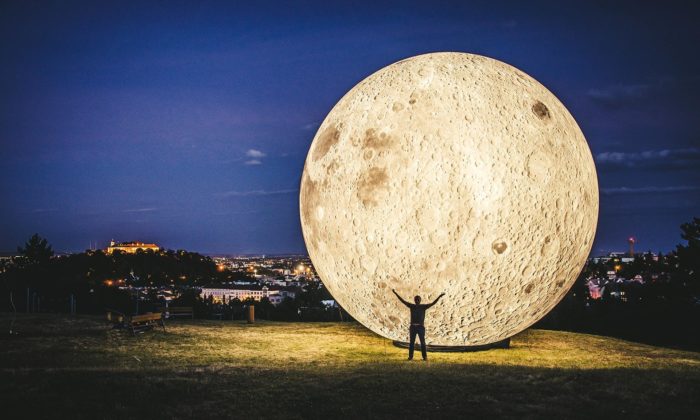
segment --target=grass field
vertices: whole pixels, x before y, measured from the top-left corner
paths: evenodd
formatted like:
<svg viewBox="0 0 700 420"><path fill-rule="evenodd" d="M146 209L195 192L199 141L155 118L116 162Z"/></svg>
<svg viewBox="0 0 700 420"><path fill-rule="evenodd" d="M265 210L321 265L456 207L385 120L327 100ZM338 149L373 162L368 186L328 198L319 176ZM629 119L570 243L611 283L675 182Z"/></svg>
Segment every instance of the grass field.
<svg viewBox="0 0 700 420"><path fill-rule="evenodd" d="M155 330L133 337L128 333L111 329L98 318L43 315L20 315L14 327L20 334L8 336L9 315L1 315L1 389L2 418L337 418L548 417L581 418L600 417L665 418L696 417L700 406L700 353L684 352L589 335L541 330L529 330L513 338L511 348L470 353L432 353L429 362L405 361L406 352L357 324L260 322L250 325L239 322L187 320L167 323L167 332Z"/></svg>

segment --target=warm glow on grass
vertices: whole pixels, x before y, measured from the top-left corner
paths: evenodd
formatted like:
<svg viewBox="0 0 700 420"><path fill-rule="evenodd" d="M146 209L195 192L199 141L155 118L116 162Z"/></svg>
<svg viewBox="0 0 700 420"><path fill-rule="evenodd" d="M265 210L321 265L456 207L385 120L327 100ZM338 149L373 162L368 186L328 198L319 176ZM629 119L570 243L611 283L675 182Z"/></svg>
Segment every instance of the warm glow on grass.
<svg viewBox="0 0 700 420"><path fill-rule="evenodd" d="M373 417L462 416L466 412L475 417L493 416L574 417L584 414L605 417L624 411L629 417L682 417L699 409L696 394L700 376L700 354L638 344L611 338L555 331L529 330L512 338L512 349L470 353L430 353L430 362L405 362L406 352L357 324L244 322L187 320L166 322L166 332L155 330L133 337L126 332L110 329L101 318L20 315L14 328L21 334L1 341L4 398L13 410L31 406L33 415L57 417L78 409L85 417L146 417L189 417L246 411L246 417ZM6 314L0 320L10 322Z"/></svg>

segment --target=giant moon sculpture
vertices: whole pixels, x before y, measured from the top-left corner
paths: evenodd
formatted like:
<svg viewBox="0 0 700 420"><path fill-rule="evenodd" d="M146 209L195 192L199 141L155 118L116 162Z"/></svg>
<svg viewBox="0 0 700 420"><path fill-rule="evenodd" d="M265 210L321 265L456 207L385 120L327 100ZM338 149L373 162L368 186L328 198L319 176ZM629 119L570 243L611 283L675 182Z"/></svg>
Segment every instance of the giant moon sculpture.
<svg viewBox="0 0 700 420"><path fill-rule="evenodd" d="M391 293L392 288L407 299L420 294L426 303L444 291L447 295L426 314L427 344L454 346L486 345L510 337L538 321L564 297L579 273L592 246L598 217L598 191L595 167L587 142L574 119L557 97L529 75L500 61L477 55L458 53L434 53L409 58L385 67L356 85L334 107L319 128L308 153L300 186L300 206L303 235L312 261L325 286L344 309L371 330L390 339L407 341L408 311Z"/></svg>

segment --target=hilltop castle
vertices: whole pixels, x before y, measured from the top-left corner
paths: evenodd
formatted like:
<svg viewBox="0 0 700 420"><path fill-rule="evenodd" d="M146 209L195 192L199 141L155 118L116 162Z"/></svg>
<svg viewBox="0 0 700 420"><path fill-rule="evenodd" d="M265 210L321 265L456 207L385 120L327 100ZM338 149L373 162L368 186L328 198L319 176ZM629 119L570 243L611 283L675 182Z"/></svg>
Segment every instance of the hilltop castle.
<svg viewBox="0 0 700 420"><path fill-rule="evenodd" d="M124 242L118 243L112 240L107 248L106 253L111 254L115 251L120 251L126 253L135 253L139 250L151 250L155 252L160 250L160 247L155 244L151 243L144 243L136 241L128 242Z"/></svg>

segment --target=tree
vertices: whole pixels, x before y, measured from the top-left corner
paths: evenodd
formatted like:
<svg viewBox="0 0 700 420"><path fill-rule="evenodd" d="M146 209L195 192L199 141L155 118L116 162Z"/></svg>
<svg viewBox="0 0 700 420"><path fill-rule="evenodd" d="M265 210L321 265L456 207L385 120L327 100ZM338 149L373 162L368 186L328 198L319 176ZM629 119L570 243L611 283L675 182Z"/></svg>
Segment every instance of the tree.
<svg viewBox="0 0 700 420"><path fill-rule="evenodd" d="M678 244L675 252L676 260L676 274L677 278L686 289L691 293L696 294L700 292L700 282L698 278L700 275L700 218L694 217L692 221L681 225L681 238L687 241L687 245Z"/></svg>
<svg viewBox="0 0 700 420"><path fill-rule="evenodd" d="M18 247L17 250L25 259L28 264L35 265L47 263L54 254L52 248L46 239L41 237L36 233L26 242L24 247Z"/></svg>
<svg viewBox="0 0 700 420"><path fill-rule="evenodd" d="M267 319L269 320L273 318L271 316L275 308L274 306L270 301L268 297L263 297L260 301L255 304L256 308L256 315L263 319Z"/></svg>
<svg viewBox="0 0 700 420"><path fill-rule="evenodd" d="M301 293L297 294L296 298L299 303L299 306L314 307L321 307L321 301L324 300L333 299L329 292L322 286L320 282L308 282Z"/></svg>
<svg viewBox="0 0 700 420"><path fill-rule="evenodd" d="M298 308L297 302L293 299L286 297L277 307L275 311L279 320L291 321L295 321L299 319Z"/></svg>

